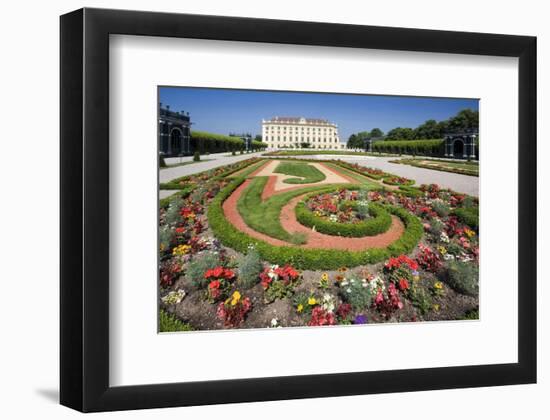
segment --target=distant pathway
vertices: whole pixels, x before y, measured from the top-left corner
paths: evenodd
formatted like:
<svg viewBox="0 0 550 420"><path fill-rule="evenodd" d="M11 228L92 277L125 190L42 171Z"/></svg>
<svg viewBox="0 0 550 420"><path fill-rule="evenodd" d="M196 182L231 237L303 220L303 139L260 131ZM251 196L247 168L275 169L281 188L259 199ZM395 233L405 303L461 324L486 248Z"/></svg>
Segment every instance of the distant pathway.
<svg viewBox="0 0 550 420"><path fill-rule="evenodd" d="M227 153L206 155L201 156L202 158L211 160L192 164L168 168L160 169L159 180L161 183L169 181L180 177L197 173L234 163L254 157L260 156L262 152L253 153L233 156ZM178 159L178 163L180 158L169 158L171 161L166 163L171 164L175 164L174 159ZM182 162L186 162L192 160L192 157L184 157Z"/></svg>
<svg viewBox="0 0 550 420"><path fill-rule="evenodd" d="M391 163L388 161L399 159L398 157L353 156L339 155L306 155L302 156L292 156L295 158L306 159L329 160L338 159L353 164L377 168L389 173L415 180L417 185L435 183L444 188L449 188L458 192L464 193L475 196L479 196L479 178L471 176L415 167L401 164Z"/></svg>

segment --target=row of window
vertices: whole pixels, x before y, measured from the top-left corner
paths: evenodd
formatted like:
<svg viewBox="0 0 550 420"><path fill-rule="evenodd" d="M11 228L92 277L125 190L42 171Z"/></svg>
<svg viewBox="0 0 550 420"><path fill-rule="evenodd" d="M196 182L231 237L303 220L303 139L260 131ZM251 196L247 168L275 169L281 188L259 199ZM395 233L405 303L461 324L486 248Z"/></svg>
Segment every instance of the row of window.
<svg viewBox="0 0 550 420"><path fill-rule="evenodd" d="M274 149L281 148L292 148L290 147L300 148L300 144L272 144L268 143L268 148ZM310 148L316 149L325 149L330 148L334 149L336 147L329 145L311 145Z"/></svg>
<svg viewBox="0 0 550 420"><path fill-rule="evenodd" d="M330 142L338 142L337 138L333 138L331 137L322 139L319 137L317 138L313 137L312 136L311 141L316 142L327 142L327 140ZM289 136L288 139L290 141L305 141L310 142L310 137L295 137ZM270 141L281 141L281 136L271 136L271 137L266 135L263 140L267 142ZM284 136L283 135L282 140L282 141L286 141L288 137Z"/></svg>
<svg viewBox="0 0 550 420"><path fill-rule="evenodd" d="M327 127L322 128L318 127L312 127L311 130L316 131L327 131ZM288 127L290 132L291 131L295 129L297 132L299 128L300 128L301 131L304 131L304 127L292 127ZM266 131L275 131L275 127L273 126L269 126L271 127L265 127ZM277 131L281 131L281 127L277 125ZM287 130L287 126L283 126L283 131ZM310 131L310 127L306 127L306 131ZM335 130L333 128L329 128L329 131Z"/></svg>

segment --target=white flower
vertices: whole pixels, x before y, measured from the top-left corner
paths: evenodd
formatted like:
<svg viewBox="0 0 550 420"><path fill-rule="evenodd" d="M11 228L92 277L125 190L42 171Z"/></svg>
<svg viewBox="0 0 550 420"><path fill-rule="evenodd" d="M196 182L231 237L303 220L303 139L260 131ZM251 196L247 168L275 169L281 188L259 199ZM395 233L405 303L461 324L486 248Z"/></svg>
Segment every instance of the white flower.
<svg viewBox="0 0 550 420"><path fill-rule="evenodd" d="M186 292L182 289L180 289L176 291L171 291L160 299L166 304L177 304L181 302L186 295Z"/></svg>
<svg viewBox="0 0 550 420"><path fill-rule="evenodd" d="M271 327L273 328L277 327L279 323L277 318L272 318L271 321Z"/></svg>
<svg viewBox="0 0 550 420"><path fill-rule="evenodd" d="M448 253L444 255L444 259L447 260L454 260L455 258L455 256L449 253Z"/></svg>
<svg viewBox="0 0 550 420"><path fill-rule="evenodd" d="M441 241L445 243L449 243L449 238L446 232L441 232L440 237L440 241Z"/></svg>

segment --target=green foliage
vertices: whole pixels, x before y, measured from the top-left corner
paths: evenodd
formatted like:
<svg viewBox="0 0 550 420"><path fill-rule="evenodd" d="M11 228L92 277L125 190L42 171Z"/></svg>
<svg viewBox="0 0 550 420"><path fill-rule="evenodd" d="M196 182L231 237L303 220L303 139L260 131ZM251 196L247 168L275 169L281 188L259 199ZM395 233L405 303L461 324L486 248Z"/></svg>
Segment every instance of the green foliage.
<svg viewBox="0 0 550 420"><path fill-rule="evenodd" d="M392 222L390 214L380 205L376 203L371 203L368 207L368 211L372 218L367 220L356 223L348 223L332 222L315 215L311 210L307 208L305 201L316 193L306 196L303 201L299 201L295 209L297 220L302 224L309 227L314 228L318 231L329 235L351 237L375 236L388 230Z"/></svg>
<svg viewBox="0 0 550 420"><path fill-rule="evenodd" d="M445 217L449 215L450 211L450 207L445 201L438 199L432 201L431 206L433 210L437 213L439 217Z"/></svg>
<svg viewBox="0 0 550 420"><path fill-rule="evenodd" d="M280 220L280 215L282 207L293 197L312 191L320 191L328 188L325 186L318 186L295 190L275 195L262 202L262 192L268 179L267 177L257 177L251 180L250 184L243 192L237 203L237 208L239 212L248 226L257 231L277 239L292 243L300 243L301 238L295 234L287 232L282 226Z"/></svg>
<svg viewBox="0 0 550 420"><path fill-rule="evenodd" d="M471 309L465 312L463 316L460 318L463 320L478 320L479 318L479 308L474 308L476 309Z"/></svg>
<svg viewBox="0 0 550 420"><path fill-rule="evenodd" d="M257 284L259 279L259 275L263 268L262 262L258 253L255 249L251 248L248 253L239 259L238 264L238 271L239 275L237 281L239 285L245 288L250 288Z"/></svg>
<svg viewBox="0 0 550 420"><path fill-rule="evenodd" d="M186 276L191 282L195 287L202 288L206 287L208 282L204 277L204 273L209 269L213 269L221 264L221 262L218 254L213 252L205 252L194 257L192 261L189 264L187 269Z"/></svg>
<svg viewBox="0 0 550 420"><path fill-rule="evenodd" d="M374 294L372 288L365 285L363 281L355 277L353 277L341 285L340 293L343 300L351 305L356 310L362 310L368 308L372 305Z"/></svg>
<svg viewBox="0 0 550 420"><path fill-rule="evenodd" d="M329 270L338 268L343 266L352 267L380 262L390 257L409 253L415 248L423 234L423 228L418 218L402 208L389 206L388 211L402 219L405 225L405 231L401 237L384 249L374 248L362 251L355 251L324 249L305 249L292 246L274 246L263 241L252 237L239 230L226 219L224 213L222 205L224 201L246 178L242 177L237 177L214 198L208 208L208 218L210 226L216 237L226 246L241 252L246 253L249 244L253 244L263 260L276 264L284 265L288 263L299 269Z"/></svg>
<svg viewBox="0 0 550 420"><path fill-rule="evenodd" d="M476 264L455 260L449 263L447 273L447 283L455 290L460 293L472 296L477 296L479 292L479 270Z"/></svg>
<svg viewBox="0 0 550 420"><path fill-rule="evenodd" d="M479 226L479 207L463 207L454 209L452 213L463 223L476 230L478 230Z"/></svg>
<svg viewBox="0 0 550 420"><path fill-rule="evenodd" d="M415 133L414 129L410 128L406 128L398 127L391 130L387 132L386 139L389 140L411 140L415 138Z"/></svg>
<svg viewBox="0 0 550 420"><path fill-rule="evenodd" d="M299 184L314 183L322 181L326 178L325 174L320 171L314 166L304 162L285 161L279 164L274 171L274 173L279 173L297 177L300 178L293 178L285 179L283 183L294 184Z"/></svg>
<svg viewBox="0 0 550 420"><path fill-rule="evenodd" d="M264 291L264 296L265 300L269 303L273 302L278 299L284 299L292 296L294 293L295 284L292 282L286 285L284 283L282 280L272 281L267 290Z"/></svg>
<svg viewBox="0 0 550 420"><path fill-rule="evenodd" d="M197 162L200 161L200 155L199 151L195 151L193 157L193 161Z"/></svg>
<svg viewBox="0 0 550 420"><path fill-rule="evenodd" d="M411 301L414 307L416 307L423 316L425 314L432 309L433 303L432 299L429 292L428 292L423 288L418 285L412 287L408 290L407 295Z"/></svg>
<svg viewBox="0 0 550 420"><path fill-rule="evenodd" d="M432 156L439 156L443 154L444 150L444 141L439 139L433 140L406 140L380 141L374 142L372 146L373 151L387 153L408 154Z"/></svg>
<svg viewBox="0 0 550 420"><path fill-rule="evenodd" d="M237 150L243 143L242 138L199 131L192 131L191 136L191 142L193 149L201 153L211 153Z"/></svg>
<svg viewBox="0 0 550 420"><path fill-rule="evenodd" d="M173 315L168 313L164 310L161 309L159 312L159 332L170 332L189 331L193 331L193 328L188 324L183 322L178 319Z"/></svg>
<svg viewBox="0 0 550 420"><path fill-rule="evenodd" d="M434 236L439 237L443 231L445 227L445 225L440 219L436 218L432 218L429 222L430 226L430 231Z"/></svg>

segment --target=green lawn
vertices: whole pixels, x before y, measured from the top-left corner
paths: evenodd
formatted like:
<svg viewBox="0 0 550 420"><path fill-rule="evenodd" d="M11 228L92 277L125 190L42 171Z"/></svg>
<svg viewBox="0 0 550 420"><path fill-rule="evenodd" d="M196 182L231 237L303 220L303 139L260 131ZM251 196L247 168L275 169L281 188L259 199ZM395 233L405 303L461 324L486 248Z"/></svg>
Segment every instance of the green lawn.
<svg viewBox="0 0 550 420"><path fill-rule="evenodd" d="M314 166L304 162L297 162L294 161L290 162L281 162L273 172L293 176L300 178L292 178L284 180L283 183L294 184L301 184L321 182L327 177Z"/></svg>
<svg viewBox="0 0 550 420"><path fill-rule="evenodd" d="M251 183L244 191L238 201L237 206L239 212L248 226L257 231L265 234L271 237L291 243L298 244L305 243L306 239L302 235L287 232L282 226L280 222L280 214L283 206L291 199L297 196L310 192L334 189L336 185L347 186L344 184L325 184L321 186L312 186L275 195L262 202L262 192L268 180L268 177L257 177L252 179Z"/></svg>

